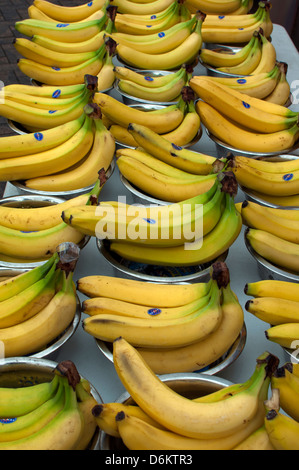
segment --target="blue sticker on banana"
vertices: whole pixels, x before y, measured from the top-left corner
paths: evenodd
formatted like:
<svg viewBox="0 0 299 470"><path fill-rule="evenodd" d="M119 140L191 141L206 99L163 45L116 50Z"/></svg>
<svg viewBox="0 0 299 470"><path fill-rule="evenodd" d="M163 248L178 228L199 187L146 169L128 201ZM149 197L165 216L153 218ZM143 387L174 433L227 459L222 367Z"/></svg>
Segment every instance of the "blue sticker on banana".
<svg viewBox="0 0 299 470"><path fill-rule="evenodd" d="M157 308L150 308L152 309L148 309L147 313L152 316L154 316L159 315L162 311L161 309Z"/></svg>
<svg viewBox="0 0 299 470"><path fill-rule="evenodd" d="M283 177L284 181L288 181L292 180L292 179L294 175L291 173L283 175Z"/></svg>

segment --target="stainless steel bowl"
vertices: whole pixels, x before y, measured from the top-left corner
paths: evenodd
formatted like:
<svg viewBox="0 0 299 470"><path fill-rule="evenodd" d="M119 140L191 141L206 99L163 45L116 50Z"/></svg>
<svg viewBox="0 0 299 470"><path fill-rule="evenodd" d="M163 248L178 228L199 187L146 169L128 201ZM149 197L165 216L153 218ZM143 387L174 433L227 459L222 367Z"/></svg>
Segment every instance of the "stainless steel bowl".
<svg viewBox="0 0 299 470"><path fill-rule="evenodd" d="M49 381L54 377L54 370L57 366L59 364L48 359L44 359L32 357L16 357L14 358L0 359L0 387L18 387L29 386ZM88 450L100 450L100 439L101 437L99 429L97 429L89 445ZM89 381L91 388L91 394L99 404L103 403L102 397L92 384ZM80 373L81 378L85 378Z"/></svg>
<svg viewBox="0 0 299 470"><path fill-rule="evenodd" d="M0 205L15 207L35 207L48 206L61 203L65 201L64 199L52 196L44 196L32 194L25 195L11 196L0 199ZM10 262L2 260L0 255L0 267L2 267L14 270L23 269L31 269L35 267L44 263L45 261L34 260L30 260L22 262ZM90 239L90 236L85 236L82 240L78 245L81 250L86 246Z"/></svg>
<svg viewBox="0 0 299 470"><path fill-rule="evenodd" d="M228 254L228 250L216 259L206 264L195 266L178 267L158 266L139 263L128 260L120 257L109 249L109 241L96 239L96 244L99 251L114 269L116 275L120 275L120 273L129 278L132 277L147 281L168 283L187 282L202 282L207 281L210 277L210 266L216 261L225 261Z"/></svg>
<svg viewBox="0 0 299 470"><path fill-rule="evenodd" d="M63 192L57 191L52 191L54 192L31 189L25 186L22 182L18 181L11 181L10 184L15 187L19 195L26 194L33 194L48 197L58 197L64 199L70 199L86 193L90 192L94 186L94 185L74 190L62 191ZM106 173L107 180L111 177L115 169L115 160L113 159L110 166Z"/></svg>
<svg viewBox="0 0 299 470"><path fill-rule="evenodd" d="M249 157L270 157L274 156L281 155L281 149L276 152L268 153L261 153L242 150L231 146L223 142L212 134L206 127L205 129L207 134L210 139L215 143L217 152L218 158L225 158L229 152L231 152L236 155L239 155ZM284 153L287 154L291 153L298 148L298 145L291 148L285 150Z"/></svg>
<svg viewBox="0 0 299 470"><path fill-rule="evenodd" d="M290 272L283 269L273 264L261 256L253 249L246 236L246 230L244 234L245 245L248 250L250 254L255 260L257 262L258 270L262 279L271 280L290 281L294 282L299 283L299 274L294 272Z"/></svg>
<svg viewBox="0 0 299 470"><path fill-rule="evenodd" d="M217 391L228 386L232 385L232 382L215 376L212 377L205 374L188 373L188 374L179 373L177 374L169 374L158 376L168 386L176 392L186 397L191 399L209 394ZM100 442L100 449L113 451L122 450L127 450L120 438L116 438L108 435L105 432L101 431ZM133 404L135 403L128 392L125 392L114 402L128 405L126 404Z"/></svg>
<svg viewBox="0 0 299 470"><path fill-rule="evenodd" d="M209 365L203 369L199 370L194 370L193 373L203 373L207 375L212 376L216 375L224 370L233 363L235 362L242 352L245 346L247 337L247 331L245 322L242 329L240 332L238 337L225 354L214 362ZM113 362L113 347L112 343L107 342L95 339L97 345L102 354L111 362Z"/></svg>

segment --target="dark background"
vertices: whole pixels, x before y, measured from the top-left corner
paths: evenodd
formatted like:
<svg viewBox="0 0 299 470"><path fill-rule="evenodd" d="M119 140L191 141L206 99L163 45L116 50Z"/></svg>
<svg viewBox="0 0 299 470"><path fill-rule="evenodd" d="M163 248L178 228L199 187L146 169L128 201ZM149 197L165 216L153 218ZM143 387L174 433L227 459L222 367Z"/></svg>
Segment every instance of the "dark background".
<svg viewBox="0 0 299 470"><path fill-rule="evenodd" d="M16 51L13 45L13 39L18 36L18 32L14 29L14 23L19 20L28 18L27 8L32 4L32 0L0 0L0 79L4 84L15 83L29 83L29 78L20 72L16 64L19 55ZM299 0L272 0L271 18L274 23L284 26L297 48L299 50ZM0 116L0 136L9 135L13 134L7 124L6 119ZM81 4L88 0L53 0L54 3L64 5L73 6ZM2 197L3 191L5 185L0 182L0 197ZM259 0L255 0L256 4Z"/></svg>

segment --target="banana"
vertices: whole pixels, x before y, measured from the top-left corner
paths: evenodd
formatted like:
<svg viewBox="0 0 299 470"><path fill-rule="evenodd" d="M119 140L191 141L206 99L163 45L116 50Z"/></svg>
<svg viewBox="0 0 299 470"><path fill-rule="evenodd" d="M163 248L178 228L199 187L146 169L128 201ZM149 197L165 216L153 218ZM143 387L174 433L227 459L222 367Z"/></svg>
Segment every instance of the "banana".
<svg viewBox="0 0 299 470"><path fill-rule="evenodd" d="M243 94L236 91L232 93L230 87L220 86L215 82L199 76L189 81L190 85L198 96L201 99L214 108L226 118L231 120L236 123L253 132L265 133L267 134L281 131L292 128L297 123L297 116L286 118L275 115L265 110L261 109L263 105L263 99L259 108L247 102Z"/></svg>
<svg viewBox="0 0 299 470"><path fill-rule="evenodd" d="M272 389L279 389L279 400L280 406L285 413L298 422L299 411L298 406L298 395L299 391L298 382L299 382L298 378L285 367L280 367L275 372L271 378L271 385Z"/></svg>
<svg viewBox="0 0 299 470"><path fill-rule="evenodd" d="M185 4L193 13L198 10L200 10L207 14L230 14L240 7L241 3L241 0L216 1L200 0L186 0Z"/></svg>
<svg viewBox="0 0 299 470"><path fill-rule="evenodd" d="M139 15L145 15L158 13L164 10L172 4L174 0L156 0L153 2L145 3L141 3L130 0L113 0L113 5L117 6L119 13Z"/></svg>
<svg viewBox="0 0 299 470"><path fill-rule="evenodd" d="M76 397L76 393L67 381L65 384L65 400L64 405L60 412L48 423L38 431L26 437L12 441L0 443L0 450L71 450L76 444L80 436L83 424Z"/></svg>
<svg viewBox="0 0 299 470"><path fill-rule="evenodd" d="M288 67L287 63L281 62L279 64L280 73L280 77L275 88L265 97L265 101L277 104L283 106L285 106L289 98L290 98L291 92L290 86L286 76Z"/></svg>
<svg viewBox="0 0 299 470"><path fill-rule="evenodd" d="M3 89L3 93L8 92L14 93L25 94L35 97L35 98L42 97L46 98L63 99L74 97L80 95L85 90L86 84L73 85L61 87L60 88L48 86L34 87L31 85L22 84L16 83L18 84L12 84L6 85Z"/></svg>
<svg viewBox="0 0 299 470"><path fill-rule="evenodd" d="M281 131L266 133L255 132L246 130L238 124L233 123L232 121L226 118L214 108L207 103L199 100L196 104L197 111L204 126L216 137L234 148L251 152L266 153L271 153L286 152L294 146L298 140L299 136L299 127L297 122L291 127L285 130ZM278 195L276 190L274 195Z"/></svg>
<svg viewBox="0 0 299 470"><path fill-rule="evenodd" d="M269 435L266 429L265 425L263 425L255 431L237 446L232 450L239 451L244 451L257 450L261 451L270 450L275 450L270 440Z"/></svg>
<svg viewBox="0 0 299 470"><path fill-rule="evenodd" d="M157 24L170 15L174 10L178 10L179 6L179 2L175 1L163 10L159 12L152 14L151 13L147 14L140 14L136 15L134 12L133 14L127 13L118 13L117 17L129 21L131 21L137 24L144 24L149 25L150 23ZM143 3L152 3L150 2L140 2ZM140 3L139 1L134 3Z"/></svg>
<svg viewBox="0 0 299 470"><path fill-rule="evenodd" d="M82 64L82 63L94 58L97 54L97 51L77 53L63 53L55 51L50 50L45 47L33 42L29 39L20 37L15 39L14 46L19 53L24 57L42 65L53 67L63 68L67 67L71 67Z"/></svg>
<svg viewBox="0 0 299 470"><path fill-rule="evenodd" d="M173 81L169 82L166 86L151 88L137 84L128 80L124 80L122 79L118 81L118 86L121 91L129 95L146 101L157 102L168 102L175 101L179 97L182 90L186 83L186 78L184 70L181 75L176 76Z"/></svg>
<svg viewBox="0 0 299 470"><path fill-rule="evenodd" d="M94 103L99 105L104 115L115 123L127 128L130 123L137 123L148 127L156 132L162 133L166 133L171 131L180 125L184 117L183 110L176 105L167 106L160 109L147 111L129 106L119 101L113 97L107 94L98 92L94 94Z"/></svg>
<svg viewBox="0 0 299 470"><path fill-rule="evenodd" d="M125 258L138 262L157 265L172 266L192 266L210 262L214 260L228 249L238 236L240 232L242 223L240 214L237 213L233 201L233 197L227 193L225 196L225 207L221 217L215 228L202 238L192 243L190 247L186 250L184 245L173 247L167 249L160 247L143 247L136 244L129 244L115 241L110 243L110 250L114 253L116 253Z"/></svg>
<svg viewBox="0 0 299 470"><path fill-rule="evenodd" d="M259 64L261 60L262 54L262 49L260 41L258 35L257 35L249 53L245 59L240 63L236 65L230 66L221 66L217 68L218 71L223 72L228 74L239 75L249 75L253 73Z"/></svg>
<svg viewBox="0 0 299 470"><path fill-rule="evenodd" d="M78 6L73 7L57 5L51 2L44 0L34 0L33 5L52 18L58 21L65 22L71 22L80 21L85 19L92 14L100 10L104 5L106 1L100 0L94 0L85 4Z"/></svg>
<svg viewBox="0 0 299 470"><path fill-rule="evenodd" d="M251 193L261 200L269 202L269 203L275 207L291 207L293 206L294 208L299 207L299 195L287 196L276 196L264 194L256 191L251 191Z"/></svg>
<svg viewBox="0 0 299 470"><path fill-rule="evenodd" d="M265 6L263 2L259 2L258 7L254 13L247 14L241 15L224 15L219 13L218 15L212 14L207 14L203 28L207 27L210 28L243 28L248 27L256 23L257 19L260 18L261 13L264 11Z"/></svg>
<svg viewBox="0 0 299 470"><path fill-rule="evenodd" d="M196 17L197 19L193 30L186 39L173 49L167 52L155 54L137 51L134 47L127 46L123 44L117 44L117 53L120 59L124 61L127 64L141 69L166 70L172 70L181 67L184 63L191 64L197 57L202 45L202 35L201 30L204 19L204 15L202 13L198 13Z"/></svg>
<svg viewBox="0 0 299 470"><path fill-rule="evenodd" d="M139 124L135 121L131 121L128 128L129 131L133 136L138 145L150 154L162 161L182 170L193 174L204 175L209 175L212 171L216 159L212 156L196 152L192 150L183 148L175 144L170 142L163 136L154 131L148 126L141 123Z"/></svg>
<svg viewBox="0 0 299 470"><path fill-rule="evenodd" d="M57 23L57 20L49 16L33 4L29 6L28 10L28 14L29 18L45 21L49 21L53 23ZM104 14L102 10L98 10L86 18L82 19L84 20L70 22L73 23L79 23L85 21L90 21L94 20L101 19L103 15Z"/></svg>
<svg viewBox="0 0 299 470"><path fill-rule="evenodd" d="M25 126L29 126L40 131L46 130L80 118L83 112L83 108L90 101L90 93L86 92L82 97L82 99L68 108L60 109L46 109L32 108L32 106L22 104L8 99L2 104L0 104L0 112L3 117L19 122Z"/></svg>
<svg viewBox="0 0 299 470"><path fill-rule="evenodd" d="M163 174L156 170L149 167L143 163L127 156L120 156L117 160L117 165L120 172L126 179L139 188L143 192L163 201L173 202L173 203L194 197L207 191L212 187L217 178L217 174L203 175L198 175L196 180L187 181L178 177L170 176Z"/></svg>
<svg viewBox="0 0 299 470"><path fill-rule="evenodd" d="M299 376L299 366L296 364L298 363L288 362L286 363L285 363L283 367L287 369L290 373L297 377Z"/></svg>
<svg viewBox="0 0 299 470"><path fill-rule="evenodd" d="M11 276L5 279L0 282L0 302L7 300L7 299L16 295L40 280L45 276L53 265L57 257L57 253L55 253L50 259L43 264L23 273L16 276Z"/></svg>
<svg viewBox="0 0 299 470"><path fill-rule="evenodd" d="M242 78L226 77L218 77L214 76L208 78L211 80L221 85L222 84L228 86L232 89L245 94L246 95L246 100L249 101L248 96L264 100L266 101L266 97L270 95L278 85L281 76L278 66L275 66L273 70L269 73L264 73L253 75L247 76ZM259 103L255 102L256 105L262 105Z"/></svg>
<svg viewBox="0 0 299 470"><path fill-rule="evenodd" d="M298 450L298 438L299 426L298 422L291 418L278 411L274 410L270 410L267 414L265 420L265 427L268 433L270 441L275 450Z"/></svg>
<svg viewBox="0 0 299 470"><path fill-rule="evenodd" d="M163 29L158 33L141 36L115 32L110 35L116 42L133 48L138 51L151 54L159 54L166 53L176 48L189 37L197 20L195 16L188 20L177 24L167 29L164 33Z"/></svg>
<svg viewBox="0 0 299 470"><path fill-rule="evenodd" d="M17 93L13 92L5 92L4 100L8 99L10 103L11 101L15 102L19 104L23 104L26 106L30 106L34 108L40 109L44 109L48 111L54 108L57 110L70 109L70 107L82 102L82 98L84 97L86 92L84 90L80 95L69 98L63 99L50 98L42 97L34 97L33 95Z"/></svg>
<svg viewBox="0 0 299 470"><path fill-rule="evenodd" d="M78 52L79 53L91 52L96 51L104 44L104 40L105 30L102 30L87 40L79 42L75 42L69 43L62 41L56 41L58 40L48 38L42 35L37 34L31 37L31 41L35 44L39 45L49 50L63 54L74 53Z"/></svg>
<svg viewBox="0 0 299 470"><path fill-rule="evenodd" d="M254 74L258 74L264 72L269 72L272 70L276 63L276 59L277 59L275 46L273 44L265 35L263 31L259 30L259 35L261 42L261 56L260 61L257 67L251 72Z"/></svg>
<svg viewBox="0 0 299 470"><path fill-rule="evenodd" d="M91 392L85 389L82 379L76 386L76 392L78 404L79 411L83 418L83 424L81 434L75 447L74 446L74 450L88 450L89 446L96 431L98 426L95 418L92 411L98 405L97 401L93 396Z"/></svg>
<svg viewBox="0 0 299 470"><path fill-rule="evenodd" d="M140 73L132 69L126 67L120 66L115 66L114 69L115 77L119 80L126 80L142 86L145 86L149 88L159 88L165 86L170 83L173 79L182 73L182 69L186 69L185 68L184 64L180 69L174 72L170 72L166 74L162 74L157 76L152 76L148 72Z"/></svg>
<svg viewBox="0 0 299 470"><path fill-rule="evenodd" d="M254 4L254 1L252 0L242 0L240 5L237 9L230 12L230 15L241 15L249 13L251 11Z"/></svg>
<svg viewBox="0 0 299 470"><path fill-rule="evenodd" d="M252 247L258 254L277 266L288 271L298 272L298 264L299 248L298 244L287 241L264 230L248 228L246 232L246 237Z"/></svg>
<svg viewBox="0 0 299 470"><path fill-rule="evenodd" d="M212 49L202 48L200 54L200 59L206 64L212 66L216 68L221 67L230 67L238 65L244 61L252 50L253 45L256 43L256 38L257 32L254 32L252 36L248 42L236 52L229 52L220 48Z"/></svg>
<svg viewBox="0 0 299 470"><path fill-rule="evenodd" d="M152 417L170 430L184 436L200 439L225 437L242 430L247 422L255 416L258 410L259 402L259 394L267 374L267 368L262 356L258 367L260 372L249 388L227 400L221 400L215 403L198 403L182 397L177 393L173 391L155 375L143 360L135 348L128 343L124 338L118 338L113 345L113 357L116 370L121 381L136 403Z"/></svg>
<svg viewBox="0 0 299 470"><path fill-rule="evenodd" d="M239 335L244 323L244 315L243 310L232 289L228 278L226 282L222 287L222 299L221 303L222 313L222 320L217 330L207 337L198 342L180 348L166 349L156 348L155 350L147 348L138 348L138 351L149 366L157 374L161 374L181 372L191 372L203 369L216 361L226 353Z"/></svg>
<svg viewBox="0 0 299 470"><path fill-rule="evenodd" d="M1 387L0 390L1 401L0 410L0 416L3 418L9 418L13 417L17 418L30 413L53 397L57 391L59 383L58 377L55 373L54 378L49 381L22 387Z"/></svg>
<svg viewBox="0 0 299 470"><path fill-rule="evenodd" d="M59 272L56 262L45 275L45 276L35 282L25 289L9 298L1 302L1 308L3 308L0 317L0 323L1 329L11 327L31 318L43 309L49 302L55 294L57 279Z"/></svg>
<svg viewBox="0 0 299 470"><path fill-rule="evenodd" d="M62 171L81 160L88 153L91 148L93 141L92 122L91 118L86 117L85 121L79 130L68 140L52 149L30 155L11 158L0 161L0 180L5 181L22 180L40 176L52 174L58 171Z"/></svg>
<svg viewBox="0 0 299 470"><path fill-rule="evenodd" d="M94 124L94 133L92 146L86 158L75 168L66 169L61 173L55 173L48 175L27 179L24 183L26 187L37 190L48 191L66 191L94 185L98 174L102 170L106 173L113 159L115 150L115 142L112 135L103 124L100 116L93 118ZM105 176L103 176L103 184L105 181Z"/></svg>
<svg viewBox="0 0 299 470"><path fill-rule="evenodd" d="M266 280L259 280L261 281L251 282L246 284L244 288L245 294L255 297L275 297L291 301L299 302L299 288L298 284L290 281Z"/></svg>
<svg viewBox="0 0 299 470"><path fill-rule="evenodd" d="M77 303L73 287L73 276L71 271L66 277L66 272L62 271L60 278L61 287L47 304L37 313L31 318L11 327L0 329L0 338L4 345L6 357L22 356L40 351L57 338L72 322L76 313ZM32 338L28 343L28 336Z"/></svg>
<svg viewBox="0 0 299 470"><path fill-rule="evenodd" d="M217 328L221 321L220 294L218 286L214 283L211 287L211 292L209 301L202 307L189 314L178 315L177 317L167 318L158 317L154 318L136 318L113 314L102 314L90 316L83 320L83 328L85 332L99 339L106 341L113 342L121 333L131 345L138 346L158 348L169 347L179 347L203 339Z"/></svg>
<svg viewBox="0 0 299 470"><path fill-rule="evenodd" d="M107 39L109 40L105 40L106 50L102 67L100 71L97 76L97 91L104 92L110 89L113 85L115 81L115 76L113 59L115 55L115 50L116 42L111 39Z"/></svg>
<svg viewBox="0 0 299 470"><path fill-rule="evenodd" d="M4 422L0 424L0 442L9 442L25 438L40 430L44 426L48 423L62 410L64 403L64 386L61 380L58 381L60 382L55 394L46 401L32 411L17 418L14 421L6 423Z"/></svg>
<svg viewBox="0 0 299 470"><path fill-rule="evenodd" d="M54 148L72 137L79 129L82 125L84 117L83 113L78 119L67 122L66 123L54 128L45 130L44 132L38 133L19 134L0 138L0 156L1 160L4 159L23 156L24 155L38 153L42 151L46 151Z"/></svg>
<svg viewBox="0 0 299 470"><path fill-rule="evenodd" d="M261 297L263 298L252 299L246 302L245 306L246 310L254 315L258 318L273 325L277 325L285 323L294 323L298 322L298 302L275 297Z"/></svg>
<svg viewBox="0 0 299 470"><path fill-rule="evenodd" d="M250 188L259 192L275 196L291 196L299 193L298 180L298 170L294 169L288 173L282 172L268 172L264 170L255 168L238 159L238 161L232 169L239 183L243 186ZM257 176L260 178L256 181Z"/></svg>
<svg viewBox="0 0 299 470"><path fill-rule="evenodd" d="M293 350L297 348L298 334L298 328L297 323L286 323L282 324L276 325L269 328L265 331L266 338L270 341L280 345L284 348L288 348Z"/></svg>
<svg viewBox="0 0 299 470"><path fill-rule="evenodd" d="M269 8L266 4L266 7L261 15L257 17L255 22L249 26L243 28L235 27L228 28L212 27L205 26L202 30L202 39L204 43L228 44L245 43L249 41L255 31L261 28L264 32L266 38L269 38L273 30L273 25L270 16L269 12Z"/></svg>
<svg viewBox="0 0 299 470"><path fill-rule="evenodd" d="M31 37L35 35L41 35L49 38L50 39L72 43L84 41L90 39L102 30L107 20L107 15L103 15L100 20L86 21L79 23L54 23L46 21L31 19L26 19L16 22L14 26L17 31L25 36Z"/></svg>

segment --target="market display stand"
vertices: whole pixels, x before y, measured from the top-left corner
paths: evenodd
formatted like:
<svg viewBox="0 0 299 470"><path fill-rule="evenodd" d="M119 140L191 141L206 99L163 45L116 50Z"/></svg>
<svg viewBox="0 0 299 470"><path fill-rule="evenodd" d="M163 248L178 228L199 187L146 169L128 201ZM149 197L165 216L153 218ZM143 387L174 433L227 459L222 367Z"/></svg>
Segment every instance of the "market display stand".
<svg viewBox="0 0 299 470"><path fill-rule="evenodd" d="M244 287L246 283L259 280L260 276L256 262L247 251L244 241L244 227L238 238L230 249L226 262L230 271L231 285L239 300L244 310L245 320L247 331L247 340L242 353L236 361L217 375L234 383L244 382L254 370L256 358L266 350L278 356L282 364L287 360L281 347L267 340L264 333L268 326L263 322L257 319L251 314L245 311L245 304L249 297L244 294ZM73 361L81 374L89 380L97 390L105 403L116 400L125 390L117 375L112 362L100 351L93 337L86 333L80 324L74 336L63 346L54 360L58 362L68 359ZM277 60L288 63L288 71L287 75L294 97L298 102L293 102L290 108L299 111L299 54L296 48L284 27L275 24L273 29L272 40L277 52ZM74 276L75 281L84 276L100 274L122 277L126 276L113 268L97 249L96 240L92 237L88 244L81 252ZM126 196L128 204L133 202L131 195L120 181L117 166L114 173L102 190L101 200L117 200L119 196ZM209 138L203 128L202 137L192 149L215 156L219 156L215 145ZM16 188L8 183L5 190L4 196L11 196L17 194ZM199 64L195 70L195 74L206 75L206 69ZM240 189L235 202L241 202L246 198ZM80 295L80 299L84 300L86 296ZM299 149L294 153L299 154ZM114 95L120 99L118 95Z"/></svg>

